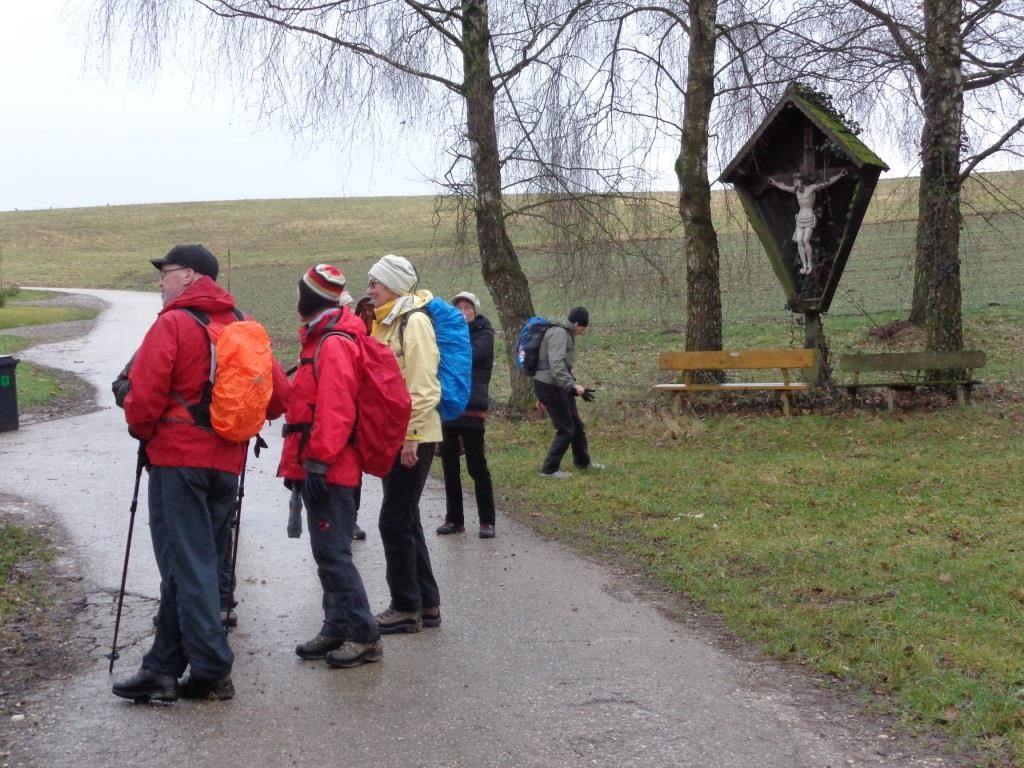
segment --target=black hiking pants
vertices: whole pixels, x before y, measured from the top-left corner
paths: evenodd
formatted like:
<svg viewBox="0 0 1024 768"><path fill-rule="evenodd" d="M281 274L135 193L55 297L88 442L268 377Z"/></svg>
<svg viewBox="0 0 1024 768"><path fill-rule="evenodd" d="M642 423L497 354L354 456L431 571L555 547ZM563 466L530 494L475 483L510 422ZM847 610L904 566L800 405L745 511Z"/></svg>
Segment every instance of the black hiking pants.
<svg viewBox="0 0 1024 768"><path fill-rule="evenodd" d="M575 397L564 389L534 379L534 390L537 397L544 406L555 429L555 435L541 469L543 473L550 474L559 470L562 459L567 450L571 447L574 465L579 468L586 468L591 464L585 427L579 415Z"/></svg>
<svg viewBox="0 0 1024 768"><path fill-rule="evenodd" d="M465 453L467 470L474 483L476 505L481 525L495 525L495 511L492 481L485 455L485 433L482 422L479 427L453 426L442 425L443 438L441 452L446 494L446 522L461 526L465 524L461 474L460 441Z"/></svg>
<svg viewBox="0 0 1024 768"><path fill-rule="evenodd" d="M433 574L420 517L419 501L428 475L437 443L421 443L418 447L418 461L412 468L401 465L401 456L396 457L392 470L383 479L383 496L378 525L386 560L386 578L390 591L392 607L397 611L414 612L440 605L439 589Z"/></svg>

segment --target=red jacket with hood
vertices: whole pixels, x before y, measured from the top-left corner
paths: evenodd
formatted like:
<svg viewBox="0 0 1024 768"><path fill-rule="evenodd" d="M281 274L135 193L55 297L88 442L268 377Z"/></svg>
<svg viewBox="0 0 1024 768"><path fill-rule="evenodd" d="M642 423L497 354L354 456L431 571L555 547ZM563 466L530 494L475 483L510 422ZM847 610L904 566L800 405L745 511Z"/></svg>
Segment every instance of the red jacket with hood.
<svg viewBox="0 0 1024 768"><path fill-rule="evenodd" d="M152 465L207 468L240 474L247 445L226 441L209 429L197 427L187 409L173 396L175 392L188 403L198 402L209 379L210 344L207 330L186 311L175 311L187 306L205 313L212 322L226 324L234 321L234 297L205 275L194 282L179 296L164 307L147 333L131 364L129 375L131 389L124 402L125 417L132 435L146 442L147 456ZM275 360L273 366L274 390L267 412L268 420L281 416L287 404L289 384L282 368Z"/></svg>
<svg viewBox="0 0 1024 768"><path fill-rule="evenodd" d="M291 391L286 417L286 425L312 424L307 433L289 431L286 435L277 476L292 480L300 480L306 477L305 464L323 470L328 483L358 488L361 482L362 469L355 449L350 443L356 416L355 400L362 372L362 351L357 343L338 335L323 337L333 331L342 331L354 337L366 336L365 324L347 308L325 310L299 329L301 346L299 367L291 383Z"/></svg>

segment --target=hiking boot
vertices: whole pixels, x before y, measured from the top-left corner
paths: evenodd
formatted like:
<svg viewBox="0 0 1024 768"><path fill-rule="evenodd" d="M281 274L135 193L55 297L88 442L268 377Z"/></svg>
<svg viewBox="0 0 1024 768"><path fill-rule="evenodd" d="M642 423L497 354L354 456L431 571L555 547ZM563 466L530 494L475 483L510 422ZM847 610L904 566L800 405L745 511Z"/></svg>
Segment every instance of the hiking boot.
<svg viewBox="0 0 1024 768"><path fill-rule="evenodd" d="M181 698L189 700L223 701L231 699L235 696L235 690L230 675L216 681L205 681L197 678L191 674L184 677L179 685L179 694Z"/></svg>
<svg viewBox="0 0 1024 768"><path fill-rule="evenodd" d="M442 622L439 606L435 606L428 608L424 608L421 612L420 616L422 621L422 626L425 628L439 628Z"/></svg>
<svg viewBox="0 0 1024 768"><path fill-rule="evenodd" d="M586 466L578 467L576 468L585 471L595 470L598 471L603 470L607 467L602 464L592 462Z"/></svg>
<svg viewBox="0 0 1024 768"><path fill-rule="evenodd" d="M542 477L555 478L563 479L572 477L572 474L568 472L560 470L548 473L544 472L539 473Z"/></svg>
<svg viewBox="0 0 1024 768"><path fill-rule="evenodd" d="M114 695L138 702L173 702L177 700L179 692L175 676L157 673L142 667L134 676L122 682L113 684L112 691Z"/></svg>
<svg viewBox="0 0 1024 768"><path fill-rule="evenodd" d="M307 642L297 645L294 652L301 658L308 660L316 660L325 658L327 653L341 647L345 641L345 637L334 637L317 634L314 638Z"/></svg>
<svg viewBox="0 0 1024 768"><path fill-rule="evenodd" d="M479 538L484 539L489 539L495 537L495 526L492 524L481 524L479 531Z"/></svg>
<svg viewBox="0 0 1024 768"><path fill-rule="evenodd" d="M366 532L357 524L354 525L353 538L355 540L366 540L367 536Z"/></svg>
<svg viewBox="0 0 1024 768"><path fill-rule="evenodd" d="M457 525L447 521L436 529L436 533L440 535L447 535L466 532L464 525Z"/></svg>
<svg viewBox="0 0 1024 768"><path fill-rule="evenodd" d="M328 653L325 658L329 666L340 668L352 668L366 663L379 662L383 656L383 641L378 637L374 642L366 644L352 641L347 641L339 648Z"/></svg>
<svg viewBox="0 0 1024 768"><path fill-rule="evenodd" d="M381 634L410 633L417 633L422 629L423 623L420 613L397 611L390 605L386 610L375 616L376 623Z"/></svg>

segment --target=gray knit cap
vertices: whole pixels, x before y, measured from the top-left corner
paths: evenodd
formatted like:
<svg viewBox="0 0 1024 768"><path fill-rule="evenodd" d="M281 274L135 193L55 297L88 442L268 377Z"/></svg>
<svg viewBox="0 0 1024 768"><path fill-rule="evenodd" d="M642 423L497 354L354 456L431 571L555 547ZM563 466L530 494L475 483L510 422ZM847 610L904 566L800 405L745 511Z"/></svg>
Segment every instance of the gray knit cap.
<svg viewBox="0 0 1024 768"><path fill-rule="evenodd" d="M476 295L468 291L463 291L454 296L451 302L453 305L457 304L460 300L468 302L472 304L476 313L480 314L480 302Z"/></svg>

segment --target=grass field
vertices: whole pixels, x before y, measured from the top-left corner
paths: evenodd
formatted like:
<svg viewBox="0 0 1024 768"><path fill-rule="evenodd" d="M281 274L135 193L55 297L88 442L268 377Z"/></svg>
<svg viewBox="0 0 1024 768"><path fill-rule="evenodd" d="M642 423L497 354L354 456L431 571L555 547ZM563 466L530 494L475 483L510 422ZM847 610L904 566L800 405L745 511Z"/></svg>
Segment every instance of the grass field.
<svg viewBox="0 0 1024 768"><path fill-rule="evenodd" d="M859 685L865 700L917 728L942 730L960 746L981 749L983 764L1024 766L1024 268L1024 218L1001 210L968 187L962 256L966 345L986 350L989 359L975 406L960 410L941 397L920 394L890 415L876 395L852 412L822 397L796 397L797 416L785 420L771 396L698 400L695 411L675 418L651 391L659 350L681 348L685 290L678 232L669 227L649 246L647 262L595 251L592 261L559 257L536 229L517 229L517 246L533 287L536 309L543 314L563 313L576 302L590 306L593 326L578 345L580 381L600 387L596 402L582 405L593 453L610 470L553 484L536 476L551 428L536 416L498 415L489 422L489 456L502 511L600 557L610 558L694 598L723 617L731 629L773 655ZM494 315L477 267L457 249L449 214L437 214L429 198L188 204L0 214L0 255L5 283L156 289L156 272L145 262L180 241L202 241L216 251L240 304L267 322L283 360L294 357L295 281L308 265L325 259L340 265L359 291L370 263L387 251L413 257L427 286L447 296L466 287L484 298L484 313ZM910 332L881 343L869 331L905 316L913 284L914 182L898 180L882 183L824 326L833 351L916 347L921 337ZM803 329L788 313L762 250L742 223L726 219L730 200L719 196L726 347L802 345ZM1024 176L999 173L986 181L1004 194L1024 198ZM491 393L499 401L508 391L507 375L497 369Z"/></svg>
<svg viewBox="0 0 1024 768"><path fill-rule="evenodd" d="M34 306L25 302L57 295L39 291L20 291L9 297L4 305L0 307L0 355L14 355L32 343L29 338L3 333L4 329L88 319L96 316L97 311L79 308ZM62 394L66 385L61 379L26 361L21 361L15 368L17 395L19 410L30 409L50 401Z"/></svg>

